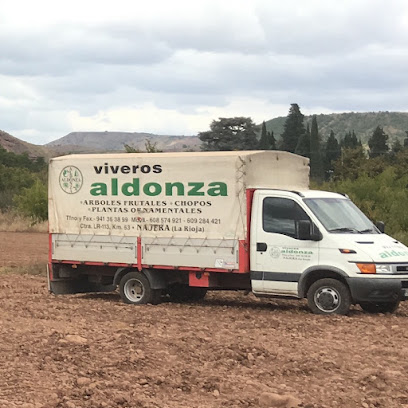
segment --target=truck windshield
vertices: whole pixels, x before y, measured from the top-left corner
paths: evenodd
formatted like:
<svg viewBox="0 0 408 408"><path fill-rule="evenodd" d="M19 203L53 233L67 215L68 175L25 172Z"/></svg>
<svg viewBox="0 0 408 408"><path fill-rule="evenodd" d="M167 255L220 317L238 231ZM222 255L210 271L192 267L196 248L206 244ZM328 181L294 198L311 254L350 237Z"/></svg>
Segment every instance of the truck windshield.
<svg viewBox="0 0 408 408"><path fill-rule="evenodd" d="M351 200L338 198L311 198L309 199L304 199L304 201L330 234L331 233L379 233L379 231L357 206L353 204Z"/></svg>

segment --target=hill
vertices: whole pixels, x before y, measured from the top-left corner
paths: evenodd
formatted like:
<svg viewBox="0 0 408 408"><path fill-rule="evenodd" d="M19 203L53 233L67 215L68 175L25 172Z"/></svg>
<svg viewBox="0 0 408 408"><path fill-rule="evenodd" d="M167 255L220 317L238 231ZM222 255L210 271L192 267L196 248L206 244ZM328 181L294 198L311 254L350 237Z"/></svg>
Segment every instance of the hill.
<svg viewBox="0 0 408 408"><path fill-rule="evenodd" d="M31 157L51 157L71 153L89 153L125 151L124 146L126 144L141 150L145 149L146 140L156 144L157 148L164 151L179 151L200 150L200 141L197 136L177 136L157 135L149 133L137 132L72 132L63 137L45 145L41 146L25 142L5 132L0 130L0 146L15 153L26 153ZM398 138L401 142L407 137L408 125L408 112L375 112L357 113L352 112L348 113L318 114L317 120L322 140L326 140L332 129L339 141L346 133L353 130L363 143L366 143L376 127L380 125L389 136L390 145ZM267 131L273 130L276 139L279 140L282 133L286 117L279 117L266 121ZM311 124L312 116L305 116L305 123ZM260 126L257 127L260 133Z"/></svg>
<svg viewBox="0 0 408 408"><path fill-rule="evenodd" d="M152 144L156 143L157 148L164 151L176 151L199 150L200 141L197 137L191 136L165 136L146 133L114 132L73 132L59 139L45 145L54 149L61 153L76 152L74 153L97 152L103 152L124 151L124 145L126 144L141 150L145 149L145 144L148 139Z"/></svg>
<svg viewBox="0 0 408 408"><path fill-rule="evenodd" d="M357 113L352 112L346 113L320 114L316 115L320 134L323 140L327 139L332 129L338 139L342 139L347 132L354 130L358 138L361 138L362 143L367 143L377 125L383 127L385 133L389 135L389 142L392 143L398 138L401 142L407 137L406 131L408 131L408 112L375 112ZM283 130L286 117L279 117L265 122L268 131L273 131L276 139L280 139ZM311 125L312 116L305 116L305 123Z"/></svg>
<svg viewBox="0 0 408 408"><path fill-rule="evenodd" d="M20 154L27 153L29 157L47 157L51 154L49 150L43 146L35 145L21 140L1 130L0 131L0 146L4 148L6 151L15 153Z"/></svg>

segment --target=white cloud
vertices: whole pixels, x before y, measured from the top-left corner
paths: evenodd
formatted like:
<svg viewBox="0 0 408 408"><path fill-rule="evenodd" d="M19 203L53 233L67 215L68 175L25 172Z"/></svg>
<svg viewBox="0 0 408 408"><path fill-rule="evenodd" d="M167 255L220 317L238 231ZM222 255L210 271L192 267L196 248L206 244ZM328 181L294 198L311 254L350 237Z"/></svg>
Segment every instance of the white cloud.
<svg viewBox="0 0 408 408"><path fill-rule="evenodd" d="M263 0L200 0L148 1L120 0L109 2L72 0L68 3L43 0L4 2L0 1L0 129L34 143L45 143L75 130L112 130L150 132L165 134L193 134L206 129L214 118L233 116L250 116L256 122L287 114L290 103L297 102L305 114L327 112L391 110L407 110L406 93L408 86L405 69L408 64L408 4L403 0L345 0L340 2L289 0L282 2Z"/></svg>

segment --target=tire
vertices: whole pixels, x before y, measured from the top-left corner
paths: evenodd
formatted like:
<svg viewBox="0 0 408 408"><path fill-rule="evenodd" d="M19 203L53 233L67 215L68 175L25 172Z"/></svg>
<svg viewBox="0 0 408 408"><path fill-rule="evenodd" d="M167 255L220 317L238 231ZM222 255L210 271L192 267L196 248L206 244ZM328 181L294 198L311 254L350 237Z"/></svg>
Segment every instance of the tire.
<svg viewBox="0 0 408 408"><path fill-rule="evenodd" d="M146 304L148 303L155 304L159 303L160 299L161 291L159 290L153 290L150 285L149 281L143 273L139 272L130 272L124 275L120 281L119 288L119 292L122 299L124 303L131 304Z"/></svg>
<svg viewBox="0 0 408 408"><path fill-rule="evenodd" d="M361 302L360 305L362 309L366 312L371 313L392 313L396 311L398 309L400 301L398 300L399 301L389 302L377 302L379 303L371 302Z"/></svg>
<svg viewBox="0 0 408 408"><path fill-rule="evenodd" d="M180 302L191 301L198 301L203 300L207 292L207 288L196 287L192 287L185 285L178 284L174 284L168 288L168 292L169 296L172 301Z"/></svg>
<svg viewBox="0 0 408 408"><path fill-rule="evenodd" d="M346 315L349 311L351 304L351 297L349 289L345 284L338 280L330 278L324 278L313 283L310 287L307 294L308 304L312 312L316 314L329 315L333 314Z"/></svg>

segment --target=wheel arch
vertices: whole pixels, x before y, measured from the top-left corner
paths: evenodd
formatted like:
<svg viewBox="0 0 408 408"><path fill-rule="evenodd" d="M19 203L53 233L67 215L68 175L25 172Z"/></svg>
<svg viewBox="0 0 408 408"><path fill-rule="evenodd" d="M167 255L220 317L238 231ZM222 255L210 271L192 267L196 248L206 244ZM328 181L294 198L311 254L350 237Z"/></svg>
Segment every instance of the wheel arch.
<svg viewBox="0 0 408 408"><path fill-rule="evenodd" d="M322 265L306 269L302 274L299 280L298 285L298 298L305 298L310 287L313 283L320 279L329 278L337 279L349 287L347 280L348 280L348 275L342 270L338 268L331 266Z"/></svg>
<svg viewBox="0 0 408 408"><path fill-rule="evenodd" d="M143 269L140 273L143 273L148 280L151 288L154 289L165 289L167 285L164 273L159 270ZM128 273L138 271L134 268L118 268L114 276L113 283L114 285L118 286L122 278Z"/></svg>

